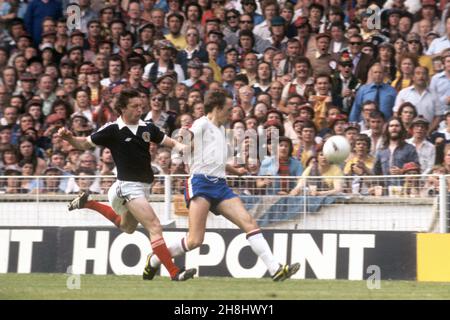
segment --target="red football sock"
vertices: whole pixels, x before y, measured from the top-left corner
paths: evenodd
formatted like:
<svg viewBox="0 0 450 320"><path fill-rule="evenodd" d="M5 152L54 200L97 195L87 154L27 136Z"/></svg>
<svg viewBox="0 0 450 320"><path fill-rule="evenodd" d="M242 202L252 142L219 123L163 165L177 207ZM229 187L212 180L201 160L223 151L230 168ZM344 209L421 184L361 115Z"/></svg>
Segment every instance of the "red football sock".
<svg viewBox="0 0 450 320"><path fill-rule="evenodd" d="M170 274L171 278L175 277L179 270L179 268L173 263L171 255L167 247L163 238L162 237L160 238L155 240L151 242L152 250L153 248L153 253L158 257L161 262L166 268Z"/></svg>
<svg viewBox="0 0 450 320"><path fill-rule="evenodd" d="M121 216L116 214L112 208L110 206L102 204L98 202L94 201L87 201L85 205L85 209L86 208L97 211L105 217L112 222L118 227L120 227L121 220Z"/></svg>

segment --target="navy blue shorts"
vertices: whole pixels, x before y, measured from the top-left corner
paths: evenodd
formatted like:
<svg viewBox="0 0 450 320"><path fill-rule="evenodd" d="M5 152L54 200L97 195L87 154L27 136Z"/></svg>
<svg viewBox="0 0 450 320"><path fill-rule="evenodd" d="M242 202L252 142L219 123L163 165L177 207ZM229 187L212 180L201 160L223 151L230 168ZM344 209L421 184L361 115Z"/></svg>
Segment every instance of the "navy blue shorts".
<svg viewBox="0 0 450 320"><path fill-rule="evenodd" d="M187 207L189 208L190 201L196 197L200 197L204 198L209 202L211 206L210 211L217 215L220 215L216 210L217 207L222 201L237 197L237 196L228 186L225 179L199 174L195 174L187 180L184 194Z"/></svg>

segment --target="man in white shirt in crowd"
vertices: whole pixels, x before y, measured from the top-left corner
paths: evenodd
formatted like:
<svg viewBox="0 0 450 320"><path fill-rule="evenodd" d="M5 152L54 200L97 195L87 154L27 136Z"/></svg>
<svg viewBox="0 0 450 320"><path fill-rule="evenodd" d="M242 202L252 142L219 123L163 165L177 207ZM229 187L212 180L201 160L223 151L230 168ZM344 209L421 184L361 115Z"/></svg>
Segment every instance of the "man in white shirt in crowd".
<svg viewBox="0 0 450 320"><path fill-rule="evenodd" d="M435 162L436 153L436 149L434 145L428 141L426 139L430 123L423 117L419 116L413 120L411 127L413 131L413 137L405 141L411 145L415 146L419 159L421 171L422 174L427 174L431 173L432 168Z"/></svg>
<svg viewBox="0 0 450 320"><path fill-rule="evenodd" d="M431 91L428 85L429 77L427 68L422 66L418 66L414 69L413 80L413 85L403 89L397 95L393 111L398 112L399 106L405 102L411 102L416 108L417 114L423 116L429 123L429 132L434 131L438 126L445 111L440 105L434 94Z"/></svg>
<svg viewBox="0 0 450 320"><path fill-rule="evenodd" d="M445 22L445 26L446 34L443 36L432 41L426 53L427 55L434 56L439 54L446 49L450 48L450 15L446 18Z"/></svg>
<svg viewBox="0 0 450 320"><path fill-rule="evenodd" d="M444 67L444 71L434 75L431 80L430 87L431 92L433 93L435 97L438 101L439 107L443 110L447 110L450 106L450 48L445 50L442 56Z"/></svg>

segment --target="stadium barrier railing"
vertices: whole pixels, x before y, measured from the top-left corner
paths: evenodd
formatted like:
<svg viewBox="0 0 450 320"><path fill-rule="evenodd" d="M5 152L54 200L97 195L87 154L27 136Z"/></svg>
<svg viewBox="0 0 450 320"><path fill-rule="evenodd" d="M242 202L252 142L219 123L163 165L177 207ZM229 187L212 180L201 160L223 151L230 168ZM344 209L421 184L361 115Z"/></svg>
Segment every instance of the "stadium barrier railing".
<svg viewBox="0 0 450 320"><path fill-rule="evenodd" d="M259 176L228 176L227 182L234 192L240 196L246 208L263 228L273 229L406 231L446 233L449 225L448 213L449 203L450 176L438 175L406 175L402 176L349 176L327 177ZM80 188L89 188L94 191L91 196L94 200L107 201L107 191L116 178L111 176L0 176L0 226L25 225L29 226L40 225L65 226L72 225L90 225L109 226L110 222L99 215L94 215L86 209L78 213L67 215L67 203L78 193ZM189 190L188 175L157 175L151 187L151 195L149 199L164 224L184 228L188 226L188 213L184 200L184 192ZM221 216L211 215L206 227L213 228L236 228Z"/></svg>

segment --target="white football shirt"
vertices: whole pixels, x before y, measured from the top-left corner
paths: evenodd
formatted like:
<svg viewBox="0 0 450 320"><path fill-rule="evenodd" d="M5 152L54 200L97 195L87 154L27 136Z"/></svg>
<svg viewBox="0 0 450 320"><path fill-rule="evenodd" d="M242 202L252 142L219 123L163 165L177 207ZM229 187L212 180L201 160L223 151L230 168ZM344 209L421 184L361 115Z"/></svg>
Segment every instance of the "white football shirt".
<svg viewBox="0 0 450 320"><path fill-rule="evenodd" d="M190 129L190 130L194 135L194 149L190 163L190 174L202 174L221 178L225 178L226 174L225 170L227 159L227 144L225 132L225 128L222 126L218 127L214 124L205 116L203 116L195 121Z"/></svg>

